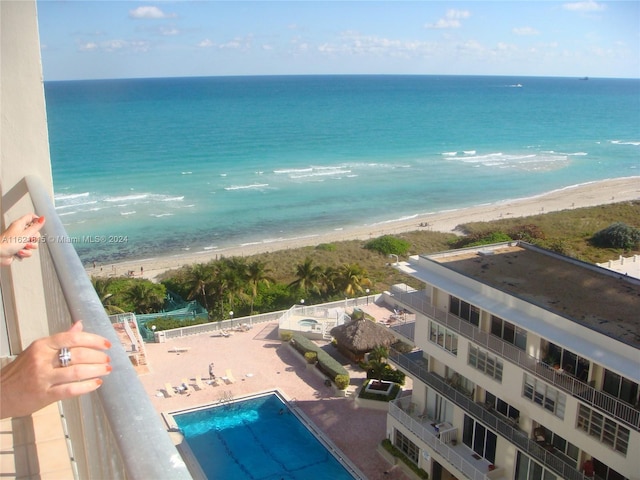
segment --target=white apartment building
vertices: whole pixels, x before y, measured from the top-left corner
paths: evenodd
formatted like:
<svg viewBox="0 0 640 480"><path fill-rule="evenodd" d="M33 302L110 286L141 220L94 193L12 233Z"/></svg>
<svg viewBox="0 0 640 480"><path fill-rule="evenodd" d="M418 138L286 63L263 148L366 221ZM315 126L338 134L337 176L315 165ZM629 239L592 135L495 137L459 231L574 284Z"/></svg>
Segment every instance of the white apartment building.
<svg viewBox="0 0 640 480"><path fill-rule="evenodd" d="M397 267L425 284L420 291L392 294L396 305L416 313L416 322L395 328L396 334L416 348L408 354L393 352L391 362L413 379L413 391L390 405L387 421L387 438L430 475L430 480L469 479L640 479L640 280L522 243L512 242L414 257Z"/></svg>

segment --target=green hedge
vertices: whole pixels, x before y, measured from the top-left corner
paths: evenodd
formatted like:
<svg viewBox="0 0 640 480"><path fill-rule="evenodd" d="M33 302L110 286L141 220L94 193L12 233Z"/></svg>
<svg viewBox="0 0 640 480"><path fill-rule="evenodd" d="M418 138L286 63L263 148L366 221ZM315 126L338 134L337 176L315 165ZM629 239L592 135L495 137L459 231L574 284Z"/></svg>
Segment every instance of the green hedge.
<svg viewBox="0 0 640 480"><path fill-rule="evenodd" d="M301 334L295 333L292 336L290 343L303 357L309 352L315 352L317 355L317 365L320 371L331 380L334 381L338 375L344 375L349 377L348 371L337 361L323 350L311 340Z"/></svg>
<svg viewBox="0 0 640 480"><path fill-rule="evenodd" d="M403 452L393 445L389 439L383 439L382 444L383 448L395 457L399 459L408 466L422 479L428 480L429 474L423 469L419 467L403 453Z"/></svg>

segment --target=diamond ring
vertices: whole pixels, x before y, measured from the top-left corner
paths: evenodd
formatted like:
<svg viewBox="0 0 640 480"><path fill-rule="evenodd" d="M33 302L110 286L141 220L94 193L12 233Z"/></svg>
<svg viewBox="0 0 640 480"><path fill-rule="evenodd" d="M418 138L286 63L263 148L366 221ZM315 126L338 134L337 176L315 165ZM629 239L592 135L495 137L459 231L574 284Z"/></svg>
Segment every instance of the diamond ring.
<svg viewBox="0 0 640 480"><path fill-rule="evenodd" d="M70 350L66 347L60 348L60 352L58 356L59 357L60 365L61 367L65 367L69 366L71 359L71 355Z"/></svg>

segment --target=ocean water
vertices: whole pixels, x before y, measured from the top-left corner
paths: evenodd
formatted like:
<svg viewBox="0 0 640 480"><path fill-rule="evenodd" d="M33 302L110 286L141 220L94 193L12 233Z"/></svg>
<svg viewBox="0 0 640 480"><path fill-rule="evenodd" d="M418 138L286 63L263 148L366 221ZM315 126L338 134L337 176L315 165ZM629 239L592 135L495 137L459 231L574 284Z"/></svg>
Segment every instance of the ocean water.
<svg viewBox="0 0 640 480"><path fill-rule="evenodd" d="M422 214L530 196L591 181L640 175L640 80L634 79L438 76L279 76L270 77L228 77L46 82L45 87L56 206L70 236L92 239L74 244L83 260L104 262L219 249L251 243L308 236L319 233L381 223Z"/></svg>

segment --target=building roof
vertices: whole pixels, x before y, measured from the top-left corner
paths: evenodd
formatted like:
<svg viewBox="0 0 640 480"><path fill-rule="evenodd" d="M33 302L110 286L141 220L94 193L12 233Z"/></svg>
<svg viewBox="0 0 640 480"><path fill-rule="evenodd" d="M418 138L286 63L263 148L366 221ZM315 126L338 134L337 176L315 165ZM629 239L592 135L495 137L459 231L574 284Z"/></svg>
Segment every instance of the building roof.
<svg viewBox="0 0 640 480"><path fill-rule="evenodd" d="M452 270L600 332L640 349L640 282L633 278L528 245L519 243L495 245L472 250L467 249L429 256L433 260Z"/></svg>

